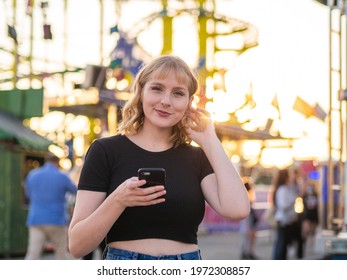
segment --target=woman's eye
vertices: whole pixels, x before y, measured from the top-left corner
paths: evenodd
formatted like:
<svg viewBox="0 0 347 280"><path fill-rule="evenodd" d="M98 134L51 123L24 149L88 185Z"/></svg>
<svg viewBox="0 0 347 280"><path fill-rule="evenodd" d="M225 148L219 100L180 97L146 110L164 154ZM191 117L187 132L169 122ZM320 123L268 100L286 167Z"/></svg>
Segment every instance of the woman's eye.
<svg viewBox="0 0 347 280"><path fill-rule="evenodd" d="M183 92L179 91L173 93L176 95L179 96L184 96L185 94Z"/></svg>
<svg viewBox="0 0 347 280"><path fill-rule="evenodd" d="M161 91L161 88L157 86L155 86L151 88L153 89L151 90L157 91Z"/></svg>

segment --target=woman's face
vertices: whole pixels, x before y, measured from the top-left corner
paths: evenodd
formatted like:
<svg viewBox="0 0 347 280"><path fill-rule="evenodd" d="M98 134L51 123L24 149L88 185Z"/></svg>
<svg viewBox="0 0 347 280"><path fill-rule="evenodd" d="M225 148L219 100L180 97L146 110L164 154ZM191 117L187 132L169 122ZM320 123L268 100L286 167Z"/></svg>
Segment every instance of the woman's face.
<svg viewBox="0 0 347 280"><path fill-rule="evenodd" d="M164 79L158 79L154 74L145 85L142 92L142 101L145 118L145 124L151 124L157 127L164 128L171 128L179 122L181 121L189 105L190 101L189 93L187 85L178 82L175 74L172 70Z"/></svg>

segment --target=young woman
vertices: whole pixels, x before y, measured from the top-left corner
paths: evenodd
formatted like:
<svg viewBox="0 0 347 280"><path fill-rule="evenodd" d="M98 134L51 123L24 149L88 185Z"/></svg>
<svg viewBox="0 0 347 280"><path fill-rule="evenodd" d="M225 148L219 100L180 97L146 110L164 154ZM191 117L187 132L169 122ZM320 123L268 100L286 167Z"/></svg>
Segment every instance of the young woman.
<svg viewBox="0 0 347 280"><path fill-rule="evenodd" d="M96 140L91 145L86 155L78 186L75 208L69 230L69 248L74 257L81 257L95 249L106 236L107 248L106 259L201 259L197 238L198 227L203 219L206 201L222 216L234 219L243 219L249 214L250 208L248 196L240 177L227 156L216 134L208 112L202 109L195 109L191 106L194 94L198 89L197 81L186 63L178 57L169 55L159 57L141 69L135 80L133 96L124 107L118 135ZM158 167L166 169L166 187L159 185L146 188L141 188L147 181L137 179L138 168ZM191 141L196 142L200 147L190 145Z"/></svg>

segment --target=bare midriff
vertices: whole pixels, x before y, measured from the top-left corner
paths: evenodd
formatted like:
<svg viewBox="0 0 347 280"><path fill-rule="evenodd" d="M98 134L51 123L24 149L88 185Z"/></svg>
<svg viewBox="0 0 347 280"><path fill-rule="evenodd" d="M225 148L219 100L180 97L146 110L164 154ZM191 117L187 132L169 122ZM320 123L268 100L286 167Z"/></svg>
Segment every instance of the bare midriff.
<svg viewBox="0 0 347 280"><path fill-rule="evenodd" d="M114 248L131 251L139 253L146 254L154 256L167 255L174 255L187 253L192 252L198 250L198 244L190 244L171 240L163 239L141 239L139 240L121 241L117 241L109 243L108 246Z"/></svg>

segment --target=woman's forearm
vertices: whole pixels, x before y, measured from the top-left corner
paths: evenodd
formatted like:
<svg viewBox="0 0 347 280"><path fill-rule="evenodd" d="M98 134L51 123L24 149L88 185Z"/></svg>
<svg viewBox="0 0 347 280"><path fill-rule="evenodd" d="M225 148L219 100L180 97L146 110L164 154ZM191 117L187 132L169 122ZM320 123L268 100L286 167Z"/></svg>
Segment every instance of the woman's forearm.
<svg viewBox="0 0 347 280"><path fill-rule="evenodd" d="M89 253L99 246L114 223L119 217L123 212L125 208L114 201L110 195L94 212L87 217L76 221L72 220L69 229L69 247L70 251L74 257L78 258L83 256Z"/></svg>
<svg viewBox="0 0 347 280"><path fill-rule="evenodd" d="M206 138L201 146L205 153L211 165L214 170L217 182L217 192L219 204L219 208L218 211L224 216L235 218L244 218L249 214L250 208L250 203L246 189L239 174L231 162L224 150L224 149L217 136Z"/></svg>

